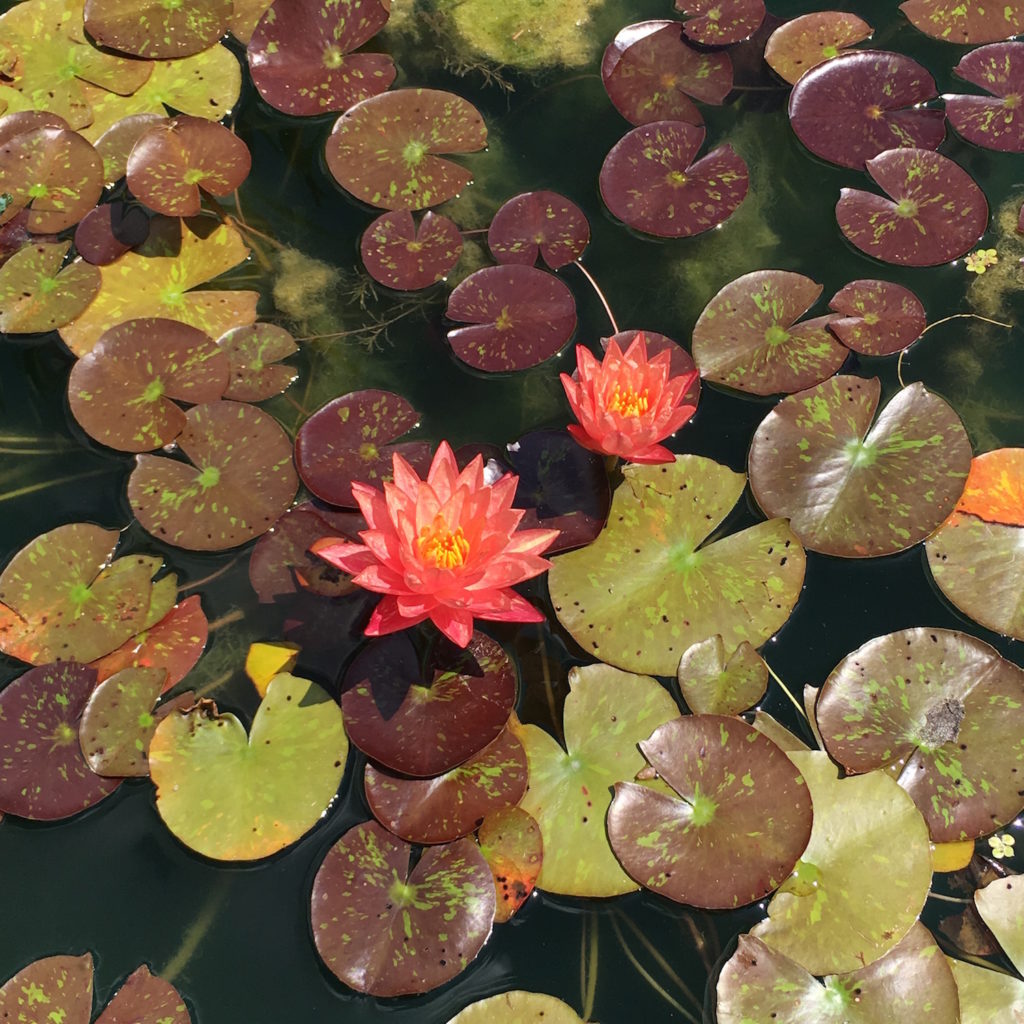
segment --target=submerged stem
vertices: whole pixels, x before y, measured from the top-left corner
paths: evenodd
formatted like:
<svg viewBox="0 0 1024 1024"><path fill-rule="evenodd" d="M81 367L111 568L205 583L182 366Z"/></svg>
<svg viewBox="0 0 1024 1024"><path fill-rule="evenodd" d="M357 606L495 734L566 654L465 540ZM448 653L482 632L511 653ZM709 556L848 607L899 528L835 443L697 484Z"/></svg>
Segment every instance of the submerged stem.
<svg viewBox="0 0 1024 1024"><path fill-rule="evenodd" d="M594 913L589 911L582 916L580 955L580 985L583 1020L589 1020L592 1015L596 991L598 946L598 930Z"/></svg>
<svg viewBox="0 0 1024 1024"><path fill-rule="evenodd" d="M185 932L181 944L167 964L158 974L165 981L172 983L177 976L185 968L208 931L216 915L224 901L227 889L231 882L231 876L227 875L215 889L210 899L204 906L200 914Z"/></svg>
<svg viewBox="0 0 1024 1024"><path fill-rule="evenodd" d="M585 267L579 259L575 259L574 264L582 273L591 285L599 298L604 308L615 334L619 334L619 328L606 297L598 285L595 279Z"/></svg>
<svg viewBox="0 0 1024 1024"><path fill-rule="evenodd" d="M690 1002L700 1011L701 1003L680 976L635 923L626 915L618 911L613 911L612 916L626 925L632 933L640 942L651 957L672 981L674 981ZM691 933L698 942L696 944L700 945L703 940L695 929Z"/></svg>
<svg viewBox="0 0 1024 1024"><path fill-rule="evenodd" d="M14 499L54 486L108 473L121 467L111 466L82 473L69 475L32 484L0 494L0 502Z"/></svg>
<svg viewBox="0 0 1024 1024"><path fill-rule="evenodd" d="M796 698L783 681L765 660L766 667L770 675L782 690L797 710L802 718L810 724L805 710L802 705Z"/></svg>
<svg viewBox="0 0 1024 1024"><path fill-rule="evenodd" d="M1012 329L1016 325L996 320L974 313L959 313L945 317L926 326L914 343L915 345L929 331L938 326L959 318L970 318L1008 329ZM897 362L897 377L901 388L906 387L902 374L902 367L904 358L910 346L901 350Z"/></svg>

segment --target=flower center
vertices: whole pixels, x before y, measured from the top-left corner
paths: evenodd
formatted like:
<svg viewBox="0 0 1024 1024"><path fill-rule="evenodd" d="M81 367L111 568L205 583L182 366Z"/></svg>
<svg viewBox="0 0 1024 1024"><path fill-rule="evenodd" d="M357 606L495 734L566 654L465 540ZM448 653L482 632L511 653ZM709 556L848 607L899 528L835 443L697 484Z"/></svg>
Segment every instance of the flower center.
<svg viewBox="0 0 1024 1024"><path fill-rule="evenodd" d="M649 391L645 388L638 393L629 385L624 391L617 383L608 406L609 411L618 413L623 416L636 417L646 414L649 408Z"/></svg>
<svg viewBox="0 0 1024 1024"><path fill-rule="evenodd" d="M438 516L432 527L423 527L420 531L418 539L419 554L423 561L441 569L454 569L464 564L469 552L469 545L460 526L453 533Z"/></svg>

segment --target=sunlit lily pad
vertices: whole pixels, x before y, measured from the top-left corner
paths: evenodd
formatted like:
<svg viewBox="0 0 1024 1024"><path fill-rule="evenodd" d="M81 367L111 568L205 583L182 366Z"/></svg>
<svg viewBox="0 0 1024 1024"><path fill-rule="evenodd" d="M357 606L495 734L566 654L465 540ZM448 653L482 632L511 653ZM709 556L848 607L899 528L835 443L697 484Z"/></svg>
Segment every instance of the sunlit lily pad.
<svg viewBox="0 0 1024 1024"><path fill-rule="evenodd" d="M548 583L558 619L588 654L629 670L674 675L682 655L692 644L718 633L729 640L729 651L744 640L758 647L783 625L795 603L803 581L805 559L802 547L784 520L774 520L705 544L744 492L745 477L709 459L683 454L670 466L626 466L624 483L616 489L607 527L591 546L553 558Z"/></svg>
<svg viewBox="0 0 1024 1024"><path fill-rule="evenodd" d="M232 13L232 0L176 0L172 3L159 0L100 0L85 0L85 26L91 36L101 45L140 57L160 59L185 57L210 48L226 32Z"/></svg>
<svg viewBox="0 0 1024 1024"><path fill-rule="evenodd" d="M684 23L684 33L693 41L710 46L725 46L740 42L752 35L760 26L765 16L765 0L675 0L675 8L691 17Z"/></svg>
<svg viewBox="0 0 1024 1024"><path fill-rule="evenodd" d="M326 165L340 186L365 203L386 209L419 209L436 205L458 194L473 178L465 168L438 155L479 151L486 145L487 134L483 119L471 103L452 93L428 89L399 89L369 98L353 106L338 119L326 145Z"/></svg>
<svg viewBox="0 0 1024 1024"><path fill-rule="evenodd" d="M62 326L79 315L93 299L100 287L100 272L85 262L78 260L61 269L63 261L69 247L69 242L37 242L23 248L0 266L0 332L11 334L43 332Z"/></svg>
<svg viewBox="0 0 1024 1024"><path fill-rule="evenodd" d="M959 44L977 44L995 42L1024 33L1024 9L1013 3L992 3L987 0L907 0L898 6L913 25L928 36Z"/></svg>
<svg viewBox="0 0 1024 1024"><path fill-rule="evenodd" d="M578 259L590 241L590 229L585 213L574 203L560 194L546 190L539 190L520 194L506 201L492 219L487 235L488 246L497 263L533 266L539 255L550 269L556 270Z"/></svg>
<svg viewBox="0 0 1024 1024"><path fill-rule="evenodd" d="M840 51L870 37L874 31L869 24L855 14L839 11L820 11L800 16L786 22L773 32L765 49L764 59L780 77L792 85L812 68L838 56Z"/></svg>
<svg viewBox="0 0 1024 1024"><path fill-rule="evenodd" d="M926 325L926 314L922 303L913 292L903 286L881 280L857 280L849 283L831 298L829 308L842 315L829 323L828 328L847 348L865 355L882 356L891 354L906 348L920 336Z"/></svg>
<svg viewBox="0 0 1024 1024"><path fill-rule="evenodd" d="M393 454L400 454L422 476L426 473L432 454L432 445L423 441L391 443L418 425L419 414L406 399L391 392L376 390L363 390L340 396L327 403L307 419L298 432L295 444L295 462L303 483L319 498L332 504L352 508L357 506L351 490L353 480L376 486L392 477Z"/></svg>
<svg viewBox="0 0 1024 1024"><path fill-rule="evenodd" d="M1024 1019L1024 982L1005 974L956 960L948 960L949 964L957 984L960 1008L960 1024L990 1024L999 1019L1000 1014L1010 1014L1010 1020Z"/></svg>
<svg viewBox="0 0 1024 1024"><path fill-rule="evenodd" d="M576 326L576 307L571 291L560 279L533 266L506 265L482 268L463 280L450 295L446 312L448 319L472 325L448 331L448 341L457 357L477 369L489 372L504 372L529 368L553 356L571 337Z"/></svg>
<svg viewBox="0 0 1024 1024"><path fill-rule="evenodd" d="M1007 42L989 45L972 51L965 55L954 70L959 77L989 92L992 96L952 95L944 97L947 116L958 133L970 142L983 147L1004 152L1024 153L1024 111L1020 108L1024 95L1024 42Z"/></svg>
<svg viewBox="0 0 1024 1024"><path fill-rule="evenodd" d="M272 681L254 719L249 736L235 715L219 713L212 701L204 700L188 713L175 712L159 723L149 749L150 774L157 788L157 809L170 830L190 849L216 860L253 860L263 858L293 843L315 825L335 797L343 774L348 747L339 706L317 685L289 675L280 675Z"/></svg>
<svg viewBox="0 0 1024 1024"><path fill-rule="evenodd" d="M105 332L94 347L73 365L68 384L69 405L76 420L91 437L108 447L131 452L149 451L171 443L185 427L186 415L172 399L192 403L218 401L228 384L229 360L208 335L177 321L160 318L131 319Z"/></svg>
<svg viewBox="0 0 1024 1024"><path fill-rule="evenodd" d="M273 0L233 0L233 14L230 26L230 32L243 46L247 45L259 21L272 4Z"/></svg>
<svg viewBox="0 0 1024 1024"><path fill-rule="evenodd" d="M744 641L727 656L722 635L715 635L692 645L682 655L677 671L677 678L684 700L694 714L735 715L751 707L758 702L765 692L769 676L767 665L750 644Z"/></svg>
<svg viewBox="0 0 1024 1024"><path fill-rule="evenodd" d="M192 461L192 465L155 455L140 455L128 483L128 500L143 529L169 543L192 550L221 550L239 545L264 533L292 501L299 483L293 466L290 441L277 421L254 406L223 401L194 406L186 414L186 426L177 440L178 449Z"/></svg>
<svg viewBox="0 0 1024 1024"><path fill-rule="evenodd" d="M352 827L328 852L314 879L312 898L312 930L319 955L329 970L350 988L382 998L430 991L462 972L477 955L491 932L495 904L493 882L486 863L472 839L462 839L444 846L427 848L413 868L409 869L413 848L390 834L374 821Z"/></svg>
<svg viewBox="0 0 1024 1024"><path fill-rule="evenodd" d="M623 116L634 125L664 120L683 121L696 125L703 124L703 118L693 100L720 105L732 89L732 63L725 52L700 52L687 42L681 22L658 20L637 23L621 29L605 51L601 67L602 80L611 101Z"/></svg>
<svg viewBox="0 0 1024 1024"><path fill-rule="evenodd" d="M87 953L78 957L61 955L42 958L31 963L8 980L0 990L0 1018L30 1024L48 1024L59 1020L61 1024L90 1024L93 995L93 964L91 955Z"/></svg>
<svg viewBox="0 0 1024 1024"><path fill-rule="evenodd" d="M543 847L540 828L535 819L519 806L501 809L486 816L478 831L478 842L494 878L496 894L495 923L506 922L518 911L534 890L543 860Z"/></svg>
<svg viewBox="0 0 1024 1024"><path fill-rule="evenodd" d="M962 490L971 462L971 443L954 409L918 382L898 391L873 424L881 389L880 380L841 375L785 399L766 416L755 432L748 457L751 491L767 516L785 516L805 547L828 554L854 558L879 556L900 551L928 537L952 511Z"/></svg>
<svg viewBox="0 0 1024 1024"><path fill-rule="evenodd" d="M25 672L0 691L0 810L34 820L57 820L71 816L101 801L116 789L121 780L103 778L92 771L84 757L78 740L79 722L96 678L96 672L87 666L69 662L41 666Z"/></svg>
<svg viewBox="0 0 1024 1024"><path fill-rule="evenodd" d="M761 710L757 710L751 723L753 727L770 739L786 753L806 751L811 749L805 742L784 726L776 719Z"/></svg>
<svg viewBox="0 0 1024 1024"><path fill-rule="evenodd" d="M59 115L45 110L31 109L8 113L0 117L0 143L5 143L16 136L40 128L70 129L67 121Z"/></svg>
<svg viewBox="0 0 1024 1024"><path fill-rule="evenodd" d="M241 402L256 402L265 400L286 390L298 375L294 367L278 362L296 353L299 349L292 335L282 327L271 323L258 323L232 328L217 338L217 345L228 357L230 365L229 383L224 398Z"/></svg>
<svg viewBox="0 0 1024 1024"><path fill-rule="evenodd" d="M979 913L1016 969L1020 971L1024 970L1024 880L1019 876L1010 876L993 882L975 892L974 899Z"/></svg>
<svg viewBox="0 0 1024 1024"><path fill-rule="evenodd" d="M830 315L797 322L819 297L823 286L800 274L777 270L759 270L742 276L723 287L705 307L693 329L693 357L705 379L754 394L792 393L828 378L843 364L847 352L826 329L834 318Z"/></svg>
<svg viewBox="0 0 1024 1024"><path fill-rule="evenodd" d="M526 750L529 769L529 788L520 806L537 820L542 833L544 858L537 886L546 891L578 896L601 897L617 895L637 889L637 884L624 872L611 849L605 827L606 814L611 801L611 787L618 782L632 779L646 764L636 745L654 730L680 713L669 693L653 678L623 672L603 664L571 669L563 713L565 748L537 725L522 725L515 729Z"/></svg>
<svg viewBox="0 0 1024 1024"><path fill-rule="evenodd" d="M141 965L126 979L94 1024L191 1024L192 1019L180 995L170 983L151 974L147 966ZM61 1024L71 1024L66 1021Z"/></svg>
<svg viewBox="0 0 1024 1024"><path fill-rule="evenodd" d="M551 995L521 990L513 990L494 995L471 1004L450 1020L447 1024L583 1024L582 1018L565 1003Z"/></svg>
<svg viewBox="0 0 1024 1024"><path fill-rule="evenodd" d="M77 225L74 237L76 250L88 264L103 266L113 262L129 250L145 242L149 234L150 218L141 206L129 206L119 201L112 201L93 208ZM97 276L97 288L101 280Z"/></svg>
<svg viewBox="0 0 1024 1024"><path fill-rule="evenodd" d="M982 453L972 460L967 481L956 507L957 513L967 513L991 523L1019 526L1024 526L1024 449L1014 448L1004 448Z"/></svg>
<svg viewBox="0 0 1024 1024"><path fill-rule="evenodd" d="M816 976L858 970L883 956L907 934L924 905L932 876L927 826L910 797L887 773L876 771L842 780L826 753L789 753L810 789L814 815L810 841L795 869L769 903L768 918L755 926L751 933Z"/></svg>
<svg viewBox="0 0 1024 1024"><path fill-rule="evenodd" d="M749 181L746 164L728 144L720 146L699 160L693 161L704 140L704 129L681 121L659 121L635 128L620 139L607 155L601 169L599 180L602 197L612 214L632 228L661 237L686 237L706 231L725 221L740 205L747 193Z"/></svg>
<svg viewBox="0 0 1024 1024"><path fill-rule="evenodd" d="M951 160L929 150L909 148L890 150L866 162L868 173L890 198L845 187L836 208L836 217L844 236L858 249L885 262L916 267L937 265L964 255L984 232L988 222L988 205L984 194L968 173Z"/></svg>
<svg viewBox="0 0 1024 1024"><path fill-rule="evenodd" d="M351 53L377 33L388 20L391 0L343 0L327 5L318 0L276 0L258 23L248 44L247 57L253 81L262 96L270 105L287 114L302 116L345 110L360 101L386 91L395 79L396 71L392 58L382 53Z"/></svg>
<svg viewBox="0 0 1024 1024"><path fill-rule="evenodd" d="M370 276L378 282L392 289L410 291L426 288L443 279L457 263L462 251L462 236L456 224L448 218L428 211L417 226L409 210L396 210L380 215L363 233L360 243L360 254Z"/></svg>
<svg viewBox="0 0 1024 1024"><path fill-rule="evenodd" d="M139 113L123 117L95 140L94 147L103 161L105 184L110 185L126 175L128 158L138 138L150 128L167 120L161 113Z"/></svg>
<svg viewBox="0 0 1024 1024"><path fill-rule="evenodd" d="M904 54L869 50L844 54L804 74L793 88L789 103L790 122L800 141L815 155L843 166L862 170L866 161L889 149L907 147L936 150L945 136L945 116L942 110L925 109L922 104L936 97L935 81L923 66Z"/></svg>

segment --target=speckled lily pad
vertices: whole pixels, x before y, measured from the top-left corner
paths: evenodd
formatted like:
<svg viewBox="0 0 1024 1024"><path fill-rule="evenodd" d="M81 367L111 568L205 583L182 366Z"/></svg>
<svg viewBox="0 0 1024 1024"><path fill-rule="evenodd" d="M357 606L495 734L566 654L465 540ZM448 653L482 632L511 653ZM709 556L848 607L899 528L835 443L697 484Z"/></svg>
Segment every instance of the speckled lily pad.
<svg viewBox="0 0 1024 1024"><path fill-rule="evenodd" d="M841 50L869 38L873 32L872 26L854 14L840 11L819 11L800 16L785 22L773 32L765 48L764 59L780 77L792 85L812 68L838 56Z"/></svg>
<svg viewBox="0 0 1024 1024"><path fill-rule="evenodd" d="M1003 152L1024 153L1024 111L1020 108L1024 95L1024 42L1007 42L981 47L965 55L954 70L959 77L989 92L992 96L952 95L944 97L947 117L960 135L976 145Z"/></svg>
<svg viewBox="0 0 1024 1024"><path fill-rule="evenodd" d="M212 46L226 32L232 11L231 0L176 0L172 2L152 0L85 0L85 26L91 36L101 45L137 56L154 59L179 58L198 53Z"/></svg>
<svg viewBox="0 0 1024 1024"><path fill-rule="evenodd" d="M534 890L543 860L543 844L539 825L531 815L520 807L512 806L488 814L479 827L478 842L494 878L496 894L495 923L502 923L510 919L520 908Z"/></svg>
<svg viewBox="0 0 1024 1024"><path fill-rule="evenodd" d="M94 1024L191 1024L192 1019L179 993L170 983L151 974L146 965L141 965L126 979Z"/></svg>
<svg viewBox="0 0 1024 1024"><path fill-rule="evenodd" d="M567 1004L550 995L520 990L514 990L495 995L472 1003L450 1020L447 1024L583 1024L582 1019Z"/></svg>
<svg viewBox="0 0 1024 1024"><path fill-rule="evenodd" d="M899 8L913 25L928 36L959 44L977 44L995 42L1024 33L1024 10L1012 2L992 3L987 0L906 0Z"/></svg>
<svg viewBox="0 0 1024 1024"><path fill-rule="evenodd" d="M86 262L95 266L103 266L111 263L125 253L146 241L150 228L150 218L142 206L129 206L117 200L94 207L77 225L74 237L76 250ZM100 280L97 276L97 286Z"/></svg>
<svg viewBox="0 0 1024 1024"><path fill-rule="evenodd" d="M38 241L21 249L0 266L0 332L11 334L45 332L62 326L79 315L97 294L100 284L100 273L87 263L77 260L61 269L70 242L47 243Z"/></svg>
<svg viewBox="0 0 1024 1024"><path fill-rule="evenodd" d="M722 636L717 634L690 646L682 655L677 671L677 678L684 700L694 714L736 715L757 703L766 691L769 675L766 663L749 643L743 642L727 656Z"/></svg>
<svg viewBox="0 0 1024 1024"><path fill-rule="evenodd" d="M494 216L487 233L488 246L497 263L534 266L539 256L550 269L557 270L579 258L590 240L590 228L585 214L574 202L559 194L546 189L521 194L506 201Z"/></svg>
<svg viewBox="0 0 1024 1024"><path fill-rule="evenodd" d="M956 980L960 1006L960 1024L990 1024L1002 1014L1008 1013L1024 1020L1024 982L1002 973L955 960L949 960L949 965Z"/></svg>
<svg viewBox="0 0 1024 1024"><path fill-rule="evenodd" d="M36 1024L50 1024L58 1019L61 1024L90 1024L93 994L93 964L91 955L87 953L78 957L61 955L42 958L33 962L10 978L0 989L0 1016L7 1020Z"/></svg>
<svg viewBox="0 0 1024 1024"><path fill-rule="evenodd" d="M889 355L906 348L920 336L926 325L926 314L922 303L913 292L903 286L881 280L857 280L849 283L833 296L829 303L830 309L842 315L829 323L828 328L847 348L862 354L874 356Z"/></svg>
<svg viewBox="0 0 1024 1024"><path fill-rule="evenodd" d="M229 383L224 398L241 402L257 402L265 400L285 391L299 374L293 367L278 362L299 351L291 333L276 324L260 322L253 324L232 328L217 338L217 345L227 355L230 365Z"/></svg>
<svg viewBox="0 0 1024 1024"><path fill-rule="evenodd" d="M389 211L377 218L363 233L360 243L360 254L367 271L374 280L395 290L410 291L426 288L443 279L457 263L462 251L462 236L456 224L448 218L428 211L417 226L409 210Z"/></svg>
<svg viewBox="0 0 1024 1024"><path fill-rule="evenodd" d="M126 175L128 158L138 138L151 127L167 120L161 113L139 113L126 116L117 121L95 140L94 147L103 161L105 183L110 185Z"/></svg>
<svg viewBox="0 0 1024 1024"><path fill-rule="evenodd" d="M763 0L675 0L676 9L691 17L684 23L684 32L693 41L710 46L726 46L743 41L757 31L765 16L765 5Z"/></svg>

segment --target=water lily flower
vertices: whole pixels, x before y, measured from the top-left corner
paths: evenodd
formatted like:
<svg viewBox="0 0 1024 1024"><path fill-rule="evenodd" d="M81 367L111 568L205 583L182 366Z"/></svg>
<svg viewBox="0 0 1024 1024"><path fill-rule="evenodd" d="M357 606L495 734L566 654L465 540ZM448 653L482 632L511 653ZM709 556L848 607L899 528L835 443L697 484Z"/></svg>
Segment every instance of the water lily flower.
<svg viewBox="0 0 1024 1024"><path fill-rule="evenodd" d="M967 271L979 274L983 274L987 268L993 266L998 263L998 257L996 249L980 249L967 255L965 262Z"/></svg>
<svg viewBox="0 0 1024 1024"><path fill-rule="evenodd" d="M695 412L696 406L680 403L697 377L697 370L670 378L671 351L663 350L648 360L645 334L640 330L623 354L614 338L609 341L603 360L599 362L585 346L577 346L577 380L564 373L560 377L578 424L569 424L567 429L576 441L589 450L639 463L660 463L674 461L673 453L658 443L679 429Z"/></svg>
<svg viewBox="0 0 1024 1024"><path fill-rule="evenodd" d="M311 549L321 558L352 575L354 584L383 595L364 632L372 637L398 631L429 618L451 641L465 648L473 633L473 618L520 622L540 622L544 615L510 588L545 571L551 564L539 556L555 539L560 531L544 529L516 530L525 511L511 507L519 477L506 474L492 484L486 484L482 457L478 455L461 473L449 444L441 442L424 481L398 453L393 456L393 481L385 482L383 491L359 482L352 483L352 492L370 528L360 533L362 545L326 537Z"/></svg>

